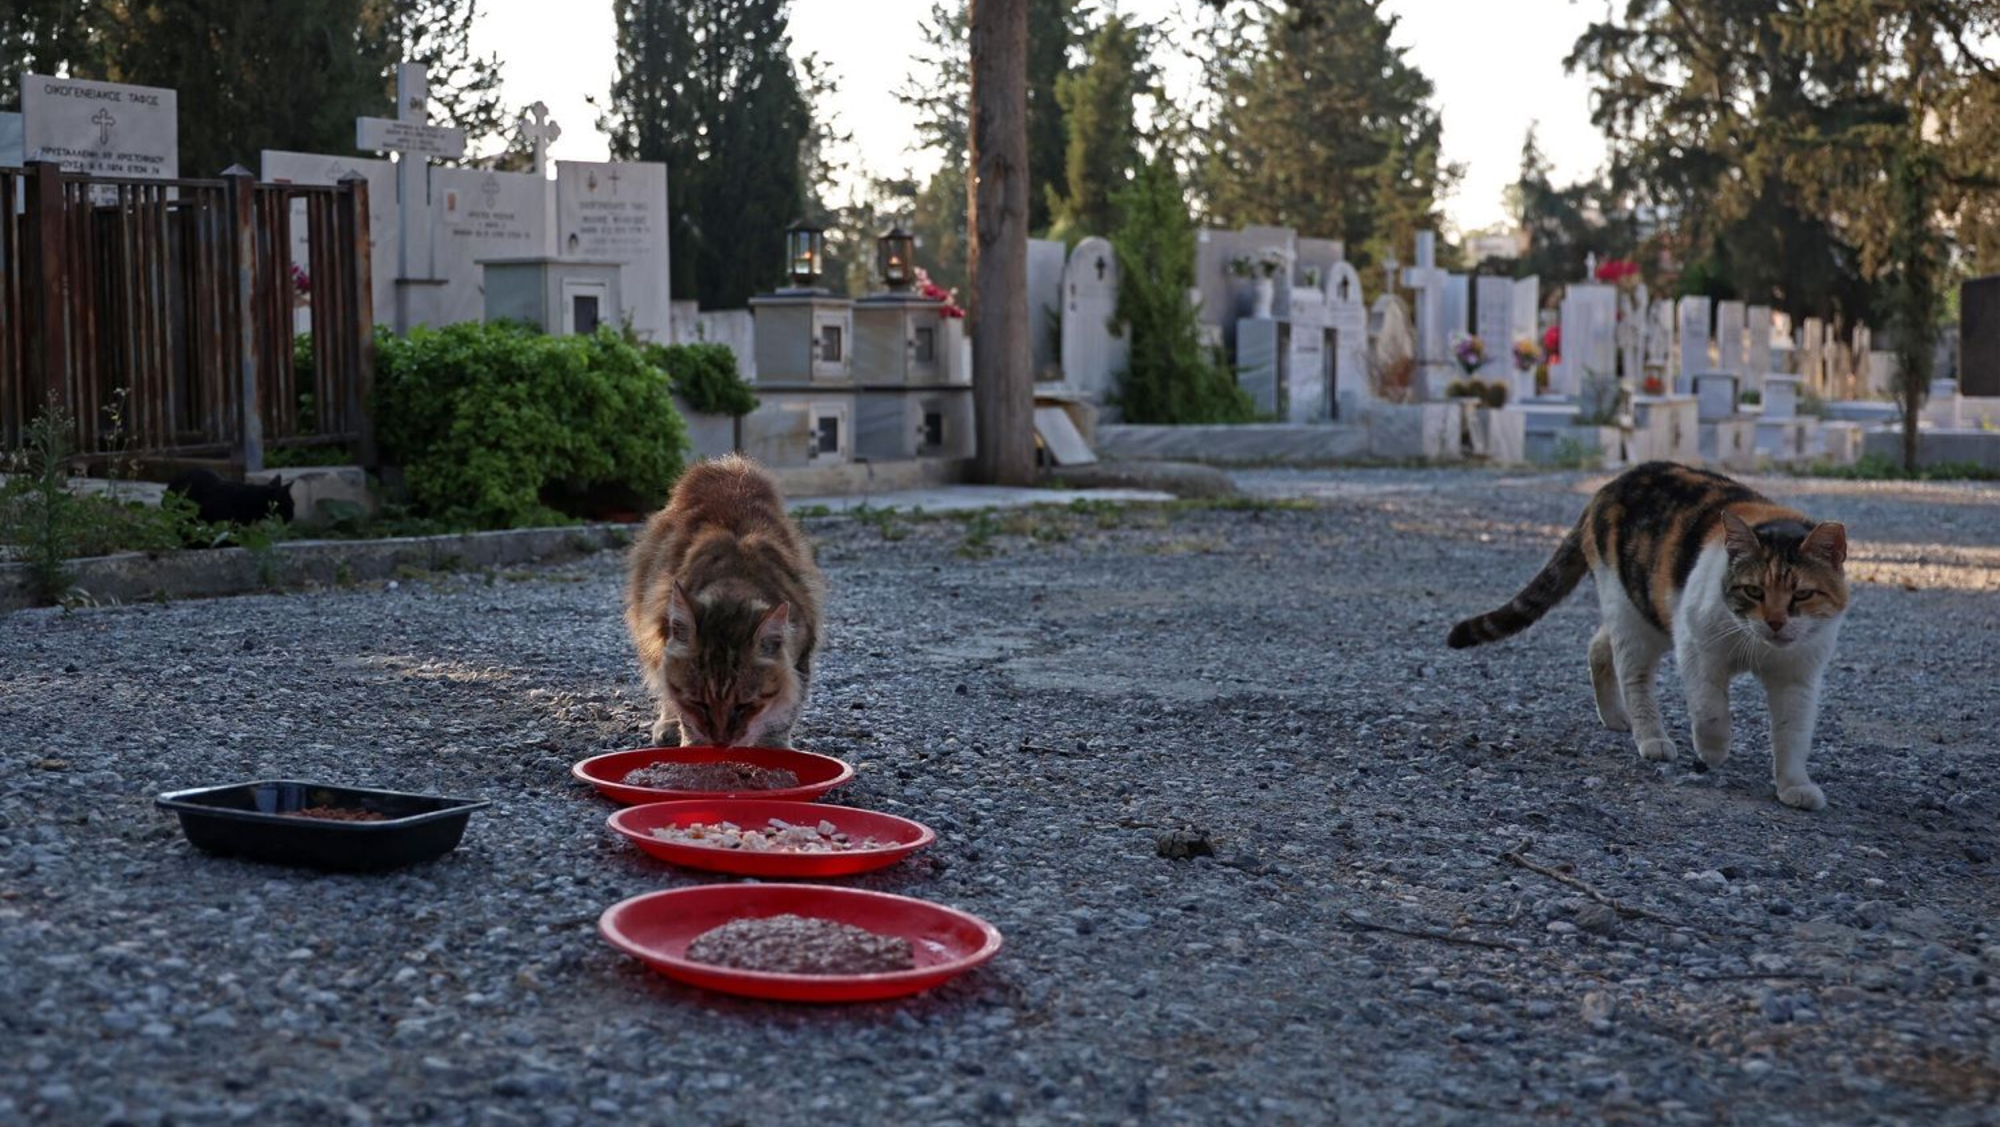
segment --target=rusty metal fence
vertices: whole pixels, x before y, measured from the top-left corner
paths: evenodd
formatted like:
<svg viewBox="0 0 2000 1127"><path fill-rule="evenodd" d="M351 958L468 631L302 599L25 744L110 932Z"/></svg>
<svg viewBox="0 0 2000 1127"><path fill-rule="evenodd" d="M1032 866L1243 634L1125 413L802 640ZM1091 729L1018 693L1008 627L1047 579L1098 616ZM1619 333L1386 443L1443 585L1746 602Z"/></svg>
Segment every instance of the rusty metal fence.
<svg viewBox="0 0 2000 1127"><path fill-rule="evenodd" d="M369 402L375 362L366 180L355 177L329 187L257 183L248 172L235 168L218 180L114 180L65 174L53 163L32 163L24 170L0 170L0 450L19 448L27 424L54 401L75 421L74 447L85 461L120 459L158 463L224 460L240 471L261 470L268 450L343 445L364 465L375 461ZM309 304L312 330L309 366L295 363L294 309L302 299ZM301 201L311 277L295 276L293 256L294 201Z"/></svg>

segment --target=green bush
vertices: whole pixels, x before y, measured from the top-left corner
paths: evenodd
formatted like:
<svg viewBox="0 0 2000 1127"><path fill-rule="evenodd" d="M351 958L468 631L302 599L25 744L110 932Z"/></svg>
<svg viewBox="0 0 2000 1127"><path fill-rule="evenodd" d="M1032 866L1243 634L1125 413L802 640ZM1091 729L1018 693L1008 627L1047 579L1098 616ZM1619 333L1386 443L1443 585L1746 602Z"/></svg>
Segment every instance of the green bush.
<svg viewBox="0 0 2000 1127"><path fill-rule="evenodd" d="M626 497L643 508L661 503L681 469L687 450L685 429L657 369L607 325L591 336L548 336L516 323L462 323L439 330L419 328L403 338L380 332L375 412L383 459L402 466L411 499L423 516L487 527L519 527L565 520L554 501L605 493Z"/></svg>
<svg viewBox="0 0 2000 1127"><path fill-rule="evenodd" d="M735 355L728 346L714 343L667 344L647 343L641 347L647 362L666 373L672 391L686 401L690 408L697 413L741 417L755 410L758 402L750 386L740 375Z"/></svg>
<svg viewBox="0 0 2000 1127"><path fill-rule="evenodd" d="M1201 340L1195 311L1186 297L1194 282L1194 236L1182 189L1169 157L1164 154L1142 170L1115 199L1122 221L1111 238L1120 262L1118 314L1130 333L1129 364L1119 402L1127 422L1154 424L1245 423L1254 417L1254 405L1227 368L1215 364Z"/></svg>

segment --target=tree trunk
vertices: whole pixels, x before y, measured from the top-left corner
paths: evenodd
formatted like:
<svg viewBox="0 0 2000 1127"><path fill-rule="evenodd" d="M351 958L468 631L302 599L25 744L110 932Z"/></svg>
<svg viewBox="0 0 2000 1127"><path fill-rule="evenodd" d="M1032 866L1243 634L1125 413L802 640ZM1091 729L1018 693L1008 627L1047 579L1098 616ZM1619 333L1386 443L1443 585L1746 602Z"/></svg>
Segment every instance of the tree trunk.
<svg viewBox="0 0 2000 1127"><path fill-rule="evenodd" d="M1024 486L1034 481L1033 392L1027 294L1028 169L1027 164L1027 0L970 0L970 174L968 186L969 271L971 283L967 330L972 334L977 446L973 472L976 482Z"/></svg>

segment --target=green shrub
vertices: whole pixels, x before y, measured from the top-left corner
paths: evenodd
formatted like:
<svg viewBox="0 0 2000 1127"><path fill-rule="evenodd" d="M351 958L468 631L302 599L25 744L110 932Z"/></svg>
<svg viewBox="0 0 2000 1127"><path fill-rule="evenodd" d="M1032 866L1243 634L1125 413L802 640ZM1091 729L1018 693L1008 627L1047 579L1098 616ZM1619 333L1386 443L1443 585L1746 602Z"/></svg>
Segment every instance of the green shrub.
<svg viewBox="0 0 2000 1127"><path fill-rule="evenodd" d="M1112 237L1120 265L1118 315L1130 332L1129 362L1119 402L1127 421L1135 423L1184 424L1248 422L1254 417L1254 405L1227 368L1215 364L1201 340L1196 311L1186 297L1194 282L1194 236L1182 188L1169 156L1163 154L1136 176L1116 197L1115 204L1123 218Z"/></svg>
<svg viewBox="0 0 2000 1127"><path fill-rule="evenodd" d="M714 343L697 343L666 345L651 343L641 346L646 361L666 373L672 391L683 399L697 413L740 417L754 411L758 403L750 385L740 376L735 355L728 346Z"/></svg>
<svg viewBox="0 0 2000 1127"><path fill-rule="evenodd" d="M685 429L657 369L607 325L591 336L548 336L516 323L462 323L439 330L419 328L403 338L379 334L376 415L382 457L402 467L411 498L423 516L490 527L520 527L564 520L553 501L610 492L647 508L662 501L682 467L687 448Z"/></svg>

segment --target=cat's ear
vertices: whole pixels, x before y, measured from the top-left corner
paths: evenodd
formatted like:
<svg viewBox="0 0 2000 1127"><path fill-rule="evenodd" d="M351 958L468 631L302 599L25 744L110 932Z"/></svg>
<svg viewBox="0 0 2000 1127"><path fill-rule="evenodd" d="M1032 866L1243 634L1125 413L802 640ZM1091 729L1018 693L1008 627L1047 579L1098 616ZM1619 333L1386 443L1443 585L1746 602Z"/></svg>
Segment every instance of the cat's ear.
<svg viewBox="0 0 2000 1127"><path fill-rule="evenodd" d="M1842 566L1847 556L1847 541L1844 524L1837 522L1821 522L1814 527L1801 544L1799 551L1802 556L1820 560L1836 568Z"/></svg>
<svg viewBox="0 0 2000 1127"><path fill-rule="evenodd" d="M693 601L684 587L676 580L672 585L667 620L667 650L672 653L685 653L691 650L695 640L695 618Z"/></svg>
<svg viewBox="0 0 2000 1127"><path fill-rule="evenodd" d="M1725 511L1721 514L1726 536L1726 548L1731 557L1753 553L1760 550L1759 540L1754 529L1746 522L1731 512Z"/></svg>
<svg viewBox="0 0 2000 1127"><path fill-rule="evenodd" d="M781 656L786 638L789 620L789 602L784 602L764 614L757 628L756 635L757 654L760 660L775 660Z"/></svg>

